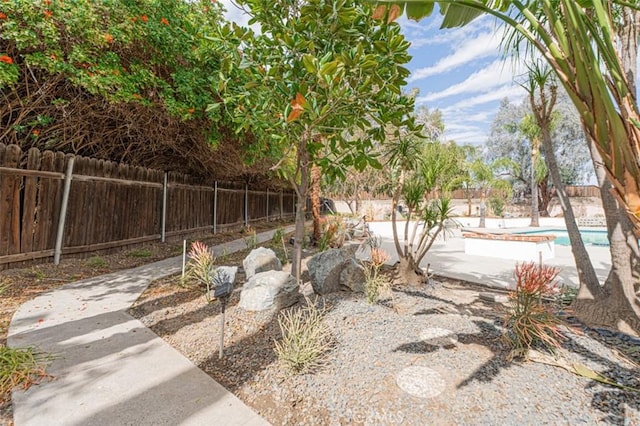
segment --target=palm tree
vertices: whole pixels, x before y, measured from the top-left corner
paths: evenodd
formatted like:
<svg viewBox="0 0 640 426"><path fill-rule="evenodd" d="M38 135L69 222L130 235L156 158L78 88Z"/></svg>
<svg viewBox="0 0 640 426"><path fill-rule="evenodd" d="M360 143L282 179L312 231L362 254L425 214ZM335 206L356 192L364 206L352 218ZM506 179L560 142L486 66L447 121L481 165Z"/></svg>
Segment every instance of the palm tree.
<svg viewBox="0 0 640 426"><path fill-rule="evenodd" d="M538 185L538 182L536 174L537 171L536 164L539 158L540 146L540 129L534 118L531 114L527 114L520 123L519 130L523 134L530 140L531 148L531 180L530 184L531 192L531 227L539 227ZM525 85L522 86L526 89Z"/></svg>

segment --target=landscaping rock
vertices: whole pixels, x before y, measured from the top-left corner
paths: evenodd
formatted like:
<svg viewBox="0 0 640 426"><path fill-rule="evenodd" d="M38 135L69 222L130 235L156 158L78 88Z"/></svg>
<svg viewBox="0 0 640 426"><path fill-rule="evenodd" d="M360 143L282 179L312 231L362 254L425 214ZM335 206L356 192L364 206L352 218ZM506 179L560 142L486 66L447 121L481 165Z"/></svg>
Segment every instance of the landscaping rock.
<svg viewBox="0 0 640 426"><path fill-rule="evenodd" d="M354 292L364 293L364 286L365 280L364 269L355 259L351 259L346 262L340 274L339 280L341 285L346 287L350 289Z"/></svg>
<svg viewBox="0 0 640 426"><path fill-rule="evenodd" d="M282 266L281 262L277 257L274 251L270 249L262 247L260 247L251 251L247 257L243 261L243 266L245 271L246 279L249 279L258 273L266 271L282 271Z"/></svg>
<svg viewBox="0 0 640 426"><path fill-rule="evenodd" d="M350 258L348 252L340 249L330 249L315 255L308 261L307 266L311 280L311 284L313 288L314 292L321 295L339 291L340 289L340 275L346 264Z"/></svg>
<svg viewBox="0 0 640 426"><path fill-rule="evenodd" d="M290 306L297 302L300 295L299 288L295 278L286 272L280 271L268 271L258 273L252 276L244 285L241 292L239 306L248 311L262 311L275 308L280 309Z"/></svg>
<svg viewBox="0 0 640 426"><path fill-rule="evenodd" d="M322 295L338 291L342 289L348 289L355 292L364 292L364 271L362 267L355 258L356 245L349 245L340 249L332 249L316 254L308 261L307 266L311 280L311 284L315 293Z"/></svg>

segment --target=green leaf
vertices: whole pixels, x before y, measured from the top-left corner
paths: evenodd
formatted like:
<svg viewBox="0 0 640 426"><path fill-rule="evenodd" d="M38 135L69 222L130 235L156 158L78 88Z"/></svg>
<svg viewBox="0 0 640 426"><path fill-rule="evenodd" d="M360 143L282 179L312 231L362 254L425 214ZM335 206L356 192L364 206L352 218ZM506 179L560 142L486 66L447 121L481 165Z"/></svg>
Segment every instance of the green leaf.
<svg viewBox="0 0 640 426"><path fill-rule="evenodd" d="M415 2L411 2L406 4L406 13L408 18L413 20L418 21L425 17L430 16L433 11L434 7L434 2L420 2L422 3Z"/></svg>
<svg viewBox="0 0 640 426"><path fill-rule="evenodd" d="M305 54L302 58L303 64L308 72L314 74L317 72L317 68L316 63L317 62L316 58L309 54Z"/></svg>

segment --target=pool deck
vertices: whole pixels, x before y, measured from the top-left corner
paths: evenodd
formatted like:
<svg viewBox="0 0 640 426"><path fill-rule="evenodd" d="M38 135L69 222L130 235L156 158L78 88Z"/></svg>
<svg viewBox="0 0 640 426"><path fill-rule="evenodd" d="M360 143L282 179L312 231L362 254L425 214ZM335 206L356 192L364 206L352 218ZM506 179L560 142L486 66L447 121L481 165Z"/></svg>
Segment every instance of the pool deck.
<svg viewBox="0 0 640 426"><path fill-rule="evenodd" d="M429 264L429 270L438 275L472 282L484 285L501 288L512 288L514 284L513 273L517 261L487 256L478 256L466 254L461 229L454 229L451 234L444 237L440 236L425 257L421 265L424 269ZM544 261L544 264L560 268L559 283L574 287L578 286L579 282L575 263L570 246L555 245L555 258ZM607 278L611 265L609 247L593 246L586 245L586 248L597 275L602 282ZM388 263L393 265L397 260L394 247L390 222L373 222L369 224L371 231L382 238L382 247L392 256ZM541 222L541 228L518 227L510 228L463 228L467 230L485 232L517 232L548 228L557 228L562 226L554 223L548 225Z"/></svg>

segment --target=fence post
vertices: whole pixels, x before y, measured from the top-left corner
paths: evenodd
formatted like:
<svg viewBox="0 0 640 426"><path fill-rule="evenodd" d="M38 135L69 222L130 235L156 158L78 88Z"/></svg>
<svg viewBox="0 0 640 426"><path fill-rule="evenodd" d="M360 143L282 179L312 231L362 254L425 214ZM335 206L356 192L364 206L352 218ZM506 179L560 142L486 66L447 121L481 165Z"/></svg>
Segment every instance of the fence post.
<svg viewBox="0 0 640 426"><path fill-rule="evenodd" d="M268 222L270 218L269 217L269 190L267 187L266 194L266 221Z"/></svg>
<svg viewBox="0 0 640 426"><path fill-rule="evenodd" d="M166 220L167 204L168 182L168 175L165 171L164 175L163 186L162 210L161 227L162 225L161 234L161 242L165 243L166 235Z"/></svg>
<svg viewBox="0 0 640 426"><path fill-rule="evenodd" d="M247 226L249 222L248 215L248 185L249 184L245 183L245 193L244 212L244 223L245 227Z"/></svg>
<svg viewBox="0 0 640 426"><path fill-rule="evenodd" d="M214 195L213 222L213 231L215 235L217 232L217 214L218 194L218 183L216 180L214 183Z"/></svg>
<svg viewBox="0 0 640 426"><path fill-rule="evenodd" d="M64 233L65 222L69 196L75 157L71 156L67 165L64 183L62 201L55 244L54 255L54 264L57 265L60 263L60 259L62 248L62 244Z"/></svg>

